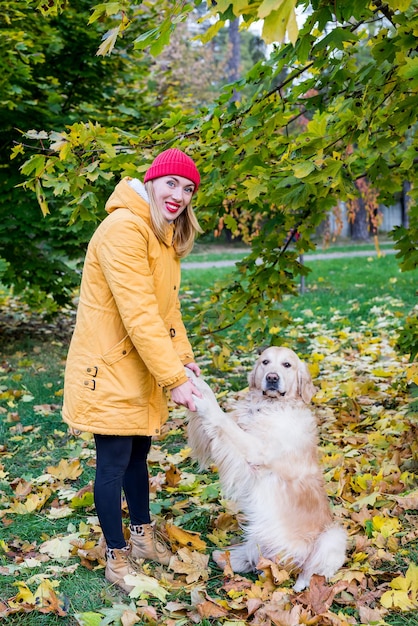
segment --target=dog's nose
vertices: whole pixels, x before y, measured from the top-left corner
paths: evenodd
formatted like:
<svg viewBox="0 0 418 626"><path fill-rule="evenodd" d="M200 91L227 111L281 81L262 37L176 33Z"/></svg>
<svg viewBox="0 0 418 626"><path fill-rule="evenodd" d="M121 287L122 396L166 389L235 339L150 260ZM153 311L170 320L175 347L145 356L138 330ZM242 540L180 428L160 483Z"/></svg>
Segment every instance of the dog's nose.
<svg viewBox="0 0 418 626"><path fill-rule="evenodd" d="M267 382L270 383L277 383L279 380L279 376L277 373L269 372L271 373L267 373L266 378Z"/></svg>

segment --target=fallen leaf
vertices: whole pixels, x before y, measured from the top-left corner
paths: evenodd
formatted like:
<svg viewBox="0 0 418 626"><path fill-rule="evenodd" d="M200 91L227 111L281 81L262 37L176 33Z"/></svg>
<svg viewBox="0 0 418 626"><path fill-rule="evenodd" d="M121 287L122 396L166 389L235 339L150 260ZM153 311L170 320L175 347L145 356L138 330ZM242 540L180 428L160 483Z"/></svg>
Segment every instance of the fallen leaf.
<svg viewBox="0 0 418 626"><path fill-rule="evenodd" d="M177 573L186 575L186 581L188 584L200 580L207 580L209 576L208 569L209 555L204 555L198 552L192 552L187 548L182 548L171 558L169 568Z"/></svg>
<svg viewBox="0 0 418 626"><path fill-rule="evenodd" d="M124 577L124 580L127 585L133 586L133 590L129 593L129 597L134 598L145 598L150 596L155 597L162 601L165 601L168 591L161 586L158 580L154 578L141 573L134 574L129 574Z"/></svg>
<svg viewBox="0 0 418 626"><path fill-rule="evenodd" d="M47 472L56 478L63 481L68 479L69 480L75 480L82 474L83 470L79 459L75 459L71 461L62 458L57 466L47 466Z"/></svg>
<svg viewBox="0 0 418 626"><path fill-rule="evenodd" d="M201 539L201 534L197 532L187 531L173 524L166 524L165 526L166 532L170 541L174 545L184 547L194 548L195 550L204 551L208 545Z"/></svg>

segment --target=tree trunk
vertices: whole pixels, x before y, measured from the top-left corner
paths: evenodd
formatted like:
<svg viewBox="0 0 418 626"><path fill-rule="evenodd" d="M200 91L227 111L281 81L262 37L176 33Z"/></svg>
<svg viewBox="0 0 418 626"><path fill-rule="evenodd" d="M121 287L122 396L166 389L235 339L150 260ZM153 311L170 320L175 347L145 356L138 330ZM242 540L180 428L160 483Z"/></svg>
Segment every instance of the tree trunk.
<svg viewBox="0 0 418 626"><path fill-rule="evenodd" d="M365 206L364 199L360 197L357 199L358 207L355 213L354 220L351 224L351 236L353 240L361 240L366 241L370 238L369 225L369 216Z"/></svg>
<svg viewBox="0 0 418 626"><path fill-rule="evenodd" d="M405 228L409 228L409 215L408 208L410 199L409 196L409 192L411 185L409 181L404 181L403 185L400 199L401 211L401 225Z"/></svg>
<svg viewBox="0 0 418 626"><path fill-rule="evenodd" d="M230 22L228 33L229 33L230 50L230 54L227 67L228 79L231 83L237 81L240 77L240 62L241 64L240 45L239 20L238 18ZM231 100L236 101L240 100L240 95L234 90Z"/></svg>

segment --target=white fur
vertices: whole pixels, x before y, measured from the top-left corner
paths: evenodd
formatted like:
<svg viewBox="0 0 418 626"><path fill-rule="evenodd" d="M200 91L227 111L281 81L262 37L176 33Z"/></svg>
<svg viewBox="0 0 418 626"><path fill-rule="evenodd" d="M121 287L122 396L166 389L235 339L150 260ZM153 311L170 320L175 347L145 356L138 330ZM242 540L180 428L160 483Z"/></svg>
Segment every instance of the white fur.
<svg viewBox="0 0 418 626"><path fill-rule="evenodd" d="M231 568L238 572L247 572L256 570L260 556L291 564L301 572L293 588L298 592L306 587L314 573L331 578L344 563L346 546L346 532L333 521L317 456L317 431L315 419L308 405L316 390L312 383L307 366L288 348L270 347L261 354L249 376L249 392L245 398L236 402L231 412L226 413L220 408L212 391L202 378L190 373L203 398L194 397L198 412L189 412L188 436L190 445L202 468L214 462L218 469L222 488L227 497L236 501L245 518L243 543L228 548ZM212 556L218 565L223 568L226 563L225 551L215 551Z"/></svg>

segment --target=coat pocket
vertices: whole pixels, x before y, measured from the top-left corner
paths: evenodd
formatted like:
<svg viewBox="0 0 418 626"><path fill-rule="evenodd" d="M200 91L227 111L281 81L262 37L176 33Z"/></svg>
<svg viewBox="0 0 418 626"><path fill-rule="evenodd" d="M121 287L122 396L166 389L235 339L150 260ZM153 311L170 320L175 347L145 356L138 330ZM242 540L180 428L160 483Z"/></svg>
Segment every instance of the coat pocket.
<svg viewBox="0 0 418 626"><path fill-rule="evenodd" d="M127 334L124 338L109 350L106 353L102 354L102 358L105 363L110 366L122 359L130 353L134 347L130 338Z"/></svg>

